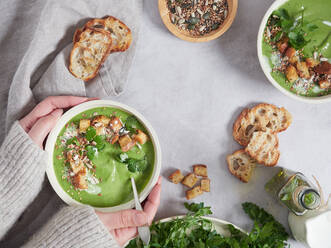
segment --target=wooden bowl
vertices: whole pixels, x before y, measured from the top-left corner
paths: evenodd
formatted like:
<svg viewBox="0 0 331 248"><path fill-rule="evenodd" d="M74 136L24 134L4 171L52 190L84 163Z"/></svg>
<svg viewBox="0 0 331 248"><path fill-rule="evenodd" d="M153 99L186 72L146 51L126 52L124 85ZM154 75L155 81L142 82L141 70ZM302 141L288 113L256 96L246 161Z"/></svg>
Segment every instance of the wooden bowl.
<svg viewBox="0 0 331 248"><path fill-rule="evenodd" d="M220 25L218 29L212 31L202 36L195 36L191 35L185 31L180 29L174 24L171 21L169 15L169 10L167 4L167 0L159 0L158 3L160 15L163 22L169 31L176 36L181 39L186 41L195 42L205 42L210 41L219 37L229 29L233 22L235 18L237 11L238 4L238 0L227 0L228 6L228 14L224 22Z"/></svg>

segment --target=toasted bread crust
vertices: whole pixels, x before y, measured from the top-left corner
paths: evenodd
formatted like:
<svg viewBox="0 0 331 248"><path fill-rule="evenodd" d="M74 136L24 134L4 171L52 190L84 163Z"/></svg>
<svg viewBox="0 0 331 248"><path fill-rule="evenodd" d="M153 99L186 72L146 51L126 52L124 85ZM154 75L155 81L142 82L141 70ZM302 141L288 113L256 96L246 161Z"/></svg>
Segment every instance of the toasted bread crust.
<svg viewBox="0 0 331 248"><path fill-rule="evenodd" d="M108 32L90 29L85 29L79 36L79 41L75 43L71 51L69 59L70 60L69 67L69 71L76 77L86 81L90 80L96 76L102 64L105 60L109 54L109 51L112 41L110 34ZM94 35L95 36L103 37L103 40L93 40ZM90 73L86 70L91 69L93 70ZM85 57L87 53L90 57ZM94 44L96 47L93 47ZM97 47L98 43L99 47Z"/></svg>
<svg viewBox="0 0 331 248"><path fill-rule="evenodd" d="M233 126L233 136L236 141L241 145L245 146L248 144L249 140L244 134L243 127L243 121L247 119L247 116L250 110L247 108L240 113Z"/></svg>
<svg viewBox="0 0 331 248"><path fill-rule="evenodd" d="M203 178L201 181L201 187L202 191L206 192L210 192L210 179L208 178Z"/></svg>
<svg viewBox="0 0 331 248"><path fill-rule="evenodd" d="M201 186L197 186L191 189L186 191L186 196L187 200L190 200L198 196L203 194L203 192L201 188Z"/></svg>
<svg viewBox="0 0 331 248"><path fill-rule="evenodd" d="M204 177L208 177L208 175L207 166L202 164L197 164L193 166L193 171L195 175Z"/></svg>
<svg viewBox="0 0 331 248"><path fill-rule="evenodd" d="M107 18L101 19L98 18L92 19L85 24L84 28L91 28L99 30L105 30L108 32L112 33L117 37L119 36L119 32L116 33L115 29L116 25L121 28L119 29L125 30L125 36L120 35L122 38L118 40L118 43L114 42L110 50L111 53L116 52L123 52L127 50L130 46L132 41L132 35L131 31L123 22L116 18L112 16L108 16Z"/></svg>
<svg viewBox="0 0 331 248"><path fill-rule="evenodd" d="M227 156L227 160L228 168L231 174L238 178L240 180L245 183L250 182L248 181L250 180L254 167L255 169L256 161L250 157L249 156L245 151L244 149L241 149L234 152L234 153Z"/></svg>
<svg viewBox="0 0 331 248"><path fill-rule="evenodd" d="M189 173L189 174L185 176L181 183L186 186L190 188L192 188L198 181L198 179L194 173Z"/></svg>
<svg viewBox="0 0 331 248"><path fill-rule="evenodd" d="M184 178L184 177L179 169L175 171L168 177L170 181L174 183L175 184L177 184L181 182Z"/></svg>

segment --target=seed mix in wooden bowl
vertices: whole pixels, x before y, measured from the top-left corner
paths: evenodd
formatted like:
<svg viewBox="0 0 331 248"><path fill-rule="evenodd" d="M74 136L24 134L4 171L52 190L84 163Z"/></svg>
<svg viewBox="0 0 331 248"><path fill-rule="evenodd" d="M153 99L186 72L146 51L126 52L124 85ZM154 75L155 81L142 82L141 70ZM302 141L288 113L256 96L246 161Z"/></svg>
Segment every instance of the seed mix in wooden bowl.
<svg viewBox="0 0 331 248"><path fill-rule="evenodd" d="M169 15L172 23L176 25L179 29L187 31L190 34L194 36L202 36L209 33L214 30L218 29L218 28L224 21L228 15L228 7L227 0L168 0Z"/></svg>

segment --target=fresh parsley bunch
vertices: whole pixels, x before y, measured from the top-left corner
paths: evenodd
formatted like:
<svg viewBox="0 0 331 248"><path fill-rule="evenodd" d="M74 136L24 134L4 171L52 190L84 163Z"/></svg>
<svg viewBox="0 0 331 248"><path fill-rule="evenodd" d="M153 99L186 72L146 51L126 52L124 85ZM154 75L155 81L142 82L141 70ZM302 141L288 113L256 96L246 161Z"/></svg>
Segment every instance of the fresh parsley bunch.
<svg viewBox="0 0 331 248"><path fill-rule="evenodd" d="M247 234L241 232L232 225L228 225L228 229L231 233L230 237L225 237L217 233L214 229L211 221L202 217L212 214L210 207L205 207L203 203L196 204L194 203L189 204L185 202L185 206L190 212L183 218L177 218L168 222L163 222L153 223L151 227L151 241L148 246L144 246L139 238L132 240L126 248L150 248L154 247L171 248L259 248L280 248L287 247L287 243L288 235L283 226L278 222L271 215L261 208L252 203L246 203L242 204L244 210L254 222L254 226L251 232Z"/></svg>

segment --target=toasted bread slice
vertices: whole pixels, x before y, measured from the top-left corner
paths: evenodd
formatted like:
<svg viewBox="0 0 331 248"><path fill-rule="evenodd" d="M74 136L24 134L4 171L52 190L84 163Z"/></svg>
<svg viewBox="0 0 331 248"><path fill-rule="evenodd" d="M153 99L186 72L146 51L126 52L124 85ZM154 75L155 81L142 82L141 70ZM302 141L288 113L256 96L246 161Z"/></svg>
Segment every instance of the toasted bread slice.
<svg viewBox="0 0 331 248"><path fill-rule="evenodd" d="M258 131L253 133L252 137L249 143L245 149L245 152L259 163L268 166L274 166L277 164L280 154L280 153L278 149L278 139L277 135L268 131L266 132L262 131Z"/></svg>
<svg viewBox="0 0 331 248"><path fill-rule="evenodd" d="M243 146L246 146L249 142L253 133L257 131L263 130L265 126L265 119L255 115L248 109L244 109L239 116L235 122L233 126L233 136L236 141Z"/></svg>
<svg viewBox="0 0 331 248"><path fill-rule="evenodd" d="M274 132L276 133L284 131L289 127L292 122L292 117L290 113L284 108L279 108L271 104L267 104L263 103L257 105L251 109L251 113L259 119L261 124L263 125L257 130L260 131L264 131L269 130L270 132Z"/></svg>
<svg viewBox="0 0 331 248"><path fill-rule="evenodd" d="M182 182L182 184L190 188L191 188L197 183L198 179L194 173L188 173L190 174L186 175Z"/></svg>
<svg viewBox="0 0 331 248"><path fill-rule="evenodd" d="M75 43L72 50L70 54L70 60L69 69L72 74L76 77L81 79L87 81L95 77L101 65L108 56L112 41L110 34L108 32L90 29L86 29L79 35L79 41Z"/></svg>
<svg viewBox="0 0 331 248"><path fill-rule="evenodd" d="M112 40L113 38L113 43L110 52L122 52L127 50L131 44L132 40L132 34L130 29L122 22L116 18L112 16L109 16L103 19L93 19L88 22L85 24L85 28L91 28L99 30L104 30L108 31L111 35Z"/></svg>
<svg viewBox="0 0 331 248"><path fill-rule="evenodd" d="M191 189L186 191L186 196L187 200L190 200L202 194L203 194L203 190L202 192L201 186L197 186Z"/></svg>
<svg viewBox="0 0 331 248"><path fill-rule="evenodd" d="M210 192L210 179L208 178L203 178L200 183L201 185L201 187L202 191L206 192Z"/></svg>
<svg viewBox="0 0 331 248"><path fill-rule="evenodd" d="M202 164L198 164L193 166L193 171L195 175L204 177L208 177L208 175L207 166Z"/></svg>
<svg viewBox="0 0 331 248"><path fill-rule="evenodd" d="M256 165L256 161L249 156L245 151L246 150L240 149L242 150L238 150L232 154L227 156L228 170L229 168L230 173L236 177L243 182L247 183L250 179L253 171Z"/></svg>
<svg viewBox="0 0 331 248"><path fill-rule="evenodd" d="M174 183L174 184L178 184L179 183L183 180L184 176L182 174L180 170L177 170L175 171L168 177L170 181Z"/></svg>

